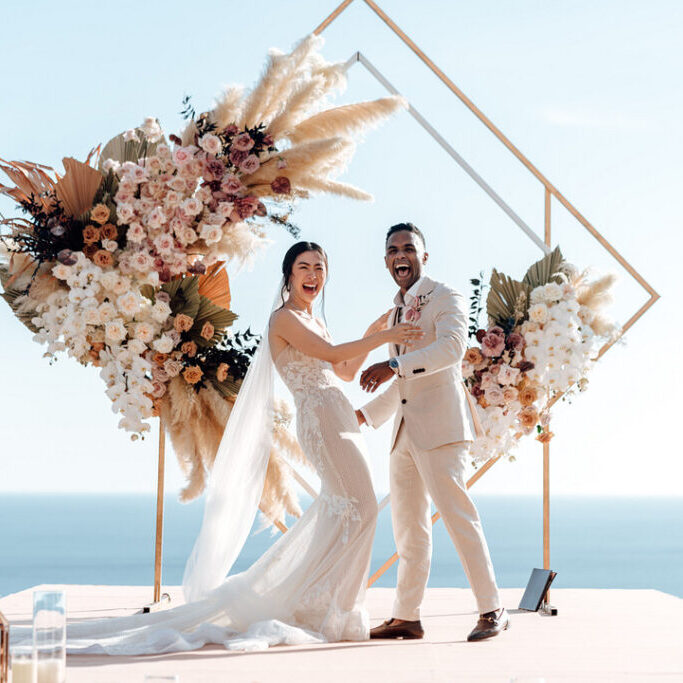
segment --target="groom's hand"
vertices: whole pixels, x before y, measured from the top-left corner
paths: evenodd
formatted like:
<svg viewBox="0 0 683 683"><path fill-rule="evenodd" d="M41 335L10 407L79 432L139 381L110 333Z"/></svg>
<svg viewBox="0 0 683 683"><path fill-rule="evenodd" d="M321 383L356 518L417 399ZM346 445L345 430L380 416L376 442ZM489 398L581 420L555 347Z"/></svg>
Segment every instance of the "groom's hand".
<svg viewBox="0 0 683 683"><path fill-rule="evenodd" d="M388 360L383 362L374 364L362 372L360 380L361 388L365 391L372 393L381 385L395 376L394 371L390 368Z"/></svg>
<svg viewBox="0 0 683 683"><path fill-rule="evenodd" d="M361 410L357 409L355 412L359 427L365 424L367 424L365 416Z"/></svg>

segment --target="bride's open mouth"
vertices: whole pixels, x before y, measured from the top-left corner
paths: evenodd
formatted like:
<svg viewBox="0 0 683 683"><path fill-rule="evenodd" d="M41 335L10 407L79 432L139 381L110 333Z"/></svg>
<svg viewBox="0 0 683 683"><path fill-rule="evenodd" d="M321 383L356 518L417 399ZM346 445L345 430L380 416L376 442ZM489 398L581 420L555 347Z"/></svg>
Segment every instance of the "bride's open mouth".
<svg viewBox="0 0 683 683"><path fill-rule="evenodd" d="M316 294L318 291L318 284L304 283L303 285L303 289L306 293L311 294Z"/></svg>

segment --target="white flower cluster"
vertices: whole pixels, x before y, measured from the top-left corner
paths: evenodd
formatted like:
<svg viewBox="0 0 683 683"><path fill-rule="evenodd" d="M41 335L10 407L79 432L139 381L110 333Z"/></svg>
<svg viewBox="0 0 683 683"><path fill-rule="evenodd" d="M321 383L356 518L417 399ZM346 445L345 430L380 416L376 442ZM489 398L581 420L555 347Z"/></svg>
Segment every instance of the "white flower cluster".
<svg viewBox="0 0 683 683"><path fill-rule="evenodd" d="M152 416L152 402L148 395L156 395L163 386L154 375L158 372L144 356L151 350L172 349L181 338L172 328L171 309L165 301L157 301L154 305L139 293L139 282L113 269L104 270L92 262L80 251L73 255L77 261L72 265L57 264L52 272L57 279L64 282L68 288L56 290L38 309L39 315L31 320L39 329L33 340L48 344L47 354L51 355L64 350L82 363L93 363L101 368L101 375L107 385L107 395L111 399L113 412L123 414L118 426L130 432L141 433L150 428L143 420Z"/></svg>
<svg viewBox="0 0 683 683"><path fill-rule="evenodd" d="M477 404L477 412L485 435L475 440L470 452L475 463L482 464L491 458L505 456L512 458L520 437L534 432L537 424L546 428L550 421L548 402L555 396L564 394L577 387L583 391L587 383L587 376L602 344L618 329L613 325L597 334L590 325L595 315L593 309L580 305L577 288L568 281L561 284L551 283L535 288L531 293L527 319L513 331L523 336L523 361L534 365L522 373L523 380L519 382L519 370L506 363L505 358L510 352L505 350L499 359L482 359L478 369L466 360L463 367L465 379L471 378L476 368L483 372L477 385L480 398Z"/></svg>

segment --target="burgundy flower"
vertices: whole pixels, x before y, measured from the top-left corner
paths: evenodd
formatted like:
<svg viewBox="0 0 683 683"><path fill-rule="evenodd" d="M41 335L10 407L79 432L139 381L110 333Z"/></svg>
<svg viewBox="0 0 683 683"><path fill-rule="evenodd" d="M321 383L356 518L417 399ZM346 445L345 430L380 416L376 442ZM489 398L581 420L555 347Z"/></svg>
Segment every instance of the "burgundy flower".
<svg viewBox="0 0 683 683"><path fill-rule="evenodd" d="M205 264L200 261L196 261L196 262L189 266L188 271L194 274L203 274L206 272L206 268Z"/></svg>
<svg viewBox="0 0 683 683"><path fill-rule="evenodd" d="M237 200L236 199L234 207L239 216L243 220L252 217L257 210L259 201L256 197L248 196Z"/></svg>
<svg viewBox="0 0 683 683"><path fill-rule="evenodd" d="M155 294L155 301L161 301L166 303L170 303L171 298L169 294L164 291L160 291Z"/></svg>
<svg viewBox="0 0 683 683"><path fill-rule="evenodd" d="M255 172L260 166L260 162L257 156L253 154L249 154L239 165L240 170L246 174L250 174Z"/></svg>
<svg viewBox="0 0 683 683"><path fill-rule="evenodd" d="M289 179L285 176L277 176L271 183L271 187L273 191L277 194L290 194L291 190L291 184Z"/></svg>
<svg viewBox="0 0 683 683"><path fill-rule="evenodd" d="M478 329L476 333L476 338L477 342L481 344L481 343L483 339L486 334L486 330L482 329Z"/></svg>
<svg viewBox="0 0 683 683"><path fill-rule="evenodd" d="M484 391L479 384L474 384L471 389L471 394L477 398L478 398L483 395L484 395Z"/></svg>
<svg viewBox="0 0 683 683"><path fill-rule="evenodd" d="M263 144L269 147L274 145L274 139L272 135L268 133L263 138Z"/></svg>
<svg viewBox="0 0 683 683"><path fill-rule="evenodd" d="M257 216L263 217L267 216L267 211L266 207L264 203L259 201L255 212Z"/></svg>
<svg viewBox="0 0 683 683"><path fill-rule="evenodd" d="M518 363L515 367L519 369L522 372L526 372L534 368L535 364L534 363L529 361L523 360Z"/></svg>
<svg viewBox="0 0 683 683"><path fill-rule="evenodd" d="M494 327L489 328L488 333L489 334L505 337L505 335L504 331L501 327L497 326L492 326Z"/></svg>
<svg viewBox="0 0 683 683"><path fill-rule="evenodd" d="M159 278L161 282L169 282L172 278L172 276L170 270L167 266L164 266L159 272Z"/></svg>
<svg viewBox="0 0 683 683"><path fill-rule="evenodd" d="M225 134L230 135L234 135L239 131L238 127L234 124L228 124L230 125L226 126L224 130Z"/></svg>
<svg viewBox="0 0 683 683"><path fill-rule="evenodd" d="M506 347L515 351L521 351L525 345L525 341L523 336L519 333L513 332L508 335L506 342Z"/></svg>
<svg viewBox="0 0 683 683"><path fill-rule="evenodd" d="M209 159L205 162L203 175L206 181L220 181L225 173L225 165L220 161L216 159Z"/></svg>
<svg viewBox="0 0 683 683"><path fill-rule="evenodd" d="M254 141L247 132L240 134L236 136L232 142L232 148L238 150L243 151L247 151L251 150L254 145Z"/></svg>
<svg viewBox="0 0 683 683"><path fill-rule="evenodd" d="M229 159L234 165L239 167L249 155L247 151L240 150L236 149L232 149L229 155Z"/></svg>

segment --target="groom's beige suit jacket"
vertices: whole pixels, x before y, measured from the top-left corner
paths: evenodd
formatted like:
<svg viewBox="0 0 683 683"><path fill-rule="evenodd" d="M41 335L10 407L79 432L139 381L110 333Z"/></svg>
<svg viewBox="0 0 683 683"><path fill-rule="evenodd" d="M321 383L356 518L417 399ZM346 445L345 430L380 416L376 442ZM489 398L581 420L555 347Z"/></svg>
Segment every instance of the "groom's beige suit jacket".
<svg viewBox="0 0 683 683"><path fill-rule="evenodd" d="M420 449L429 450L446 444L471 441L482 432L473 401L463 384L461 366L467 346L467 308L464 296L445 285L423 276L415 294L420 310L420 317L416 323L426 334L409 349L390 345L390 356L397 357L400 365L399 374L385 391L361 408L370 427L377 428L395 414L391 445L393 449L402 421L412 442ZM396 308L390 317L390 324L395 325L403 302L400 292L394 300Z"/></svg>

